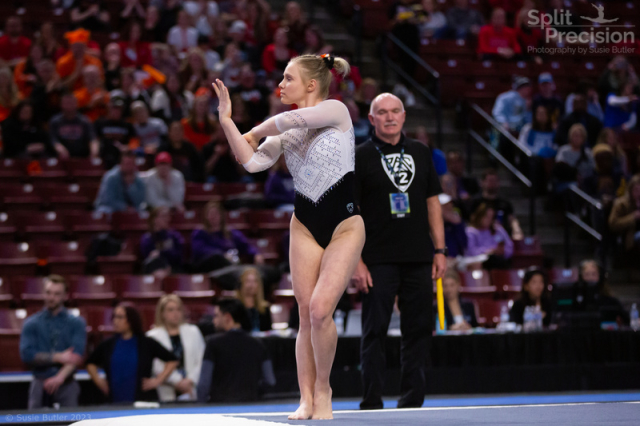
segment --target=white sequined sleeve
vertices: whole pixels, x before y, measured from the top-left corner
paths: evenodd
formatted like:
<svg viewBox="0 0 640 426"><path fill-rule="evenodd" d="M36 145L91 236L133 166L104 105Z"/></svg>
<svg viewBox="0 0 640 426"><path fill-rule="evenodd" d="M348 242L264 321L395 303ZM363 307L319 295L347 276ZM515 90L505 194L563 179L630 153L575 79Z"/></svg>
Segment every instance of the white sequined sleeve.
<svg viewBox="0 0 640 426"><path fill-rule="evenodd" d="M278 130L282 133L292 129L302 128L315 129L325 127L333 127L338 128L345 132L349 130L351 126L351 121L348 109L342 102L335 100L326 100L313 107L303 108L282 113L275 116L275 123Z"/></svg>
<svg viewBox="0 0 640 426"><path fill-rule="evenodd" d="M274 165L283 151L283 146L279 136L269 136L259 147L248 162L243 164L244 167L248 172L253 173L259 172L267 169Z"/></svg>

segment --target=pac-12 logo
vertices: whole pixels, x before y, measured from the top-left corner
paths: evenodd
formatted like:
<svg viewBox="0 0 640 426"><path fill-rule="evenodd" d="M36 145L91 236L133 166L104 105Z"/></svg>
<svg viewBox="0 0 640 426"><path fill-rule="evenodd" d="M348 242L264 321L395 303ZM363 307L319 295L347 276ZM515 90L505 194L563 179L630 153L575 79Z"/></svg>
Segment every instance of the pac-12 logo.
<svg viewBox="0 0 640 426"><path fill-rule="evenodd" d="M389 169L381 157L382 166L391 181L401 192L405 192L410 186L415 176L415 163L413 157L405 153L403 157L403 164L399 165L400 157L400 152L386 155L387 162L391 165L398 179L397 183L394 178L394 174Z"/></svg>
<svg viewBox="0 0 640 426"><path fill-rule="evenodd" d="M350 212L348 213L353 213L354 209L354 207L353 203L348 203L347 206L347 210Z"/></svg>

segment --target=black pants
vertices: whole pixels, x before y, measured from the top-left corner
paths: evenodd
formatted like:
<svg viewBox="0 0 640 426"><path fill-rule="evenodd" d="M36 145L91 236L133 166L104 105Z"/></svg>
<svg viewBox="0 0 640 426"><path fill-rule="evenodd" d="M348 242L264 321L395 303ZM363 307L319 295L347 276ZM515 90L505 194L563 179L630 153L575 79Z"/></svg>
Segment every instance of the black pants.
<svg viewBox="0 0 640 426"><path fill-rule="evenodd" d="M386 366L385 351L385 341L396 295L398 295L398 304L401 314L401 372L401 395L397 408L422 407L426 390L425 371L429 355L429 348L432 331L432 296L431 263L426 263L369 265L373 285L368 294L363 295L361 356L364 397L360 405L360 409L383 409L382 396Z"/></svg>

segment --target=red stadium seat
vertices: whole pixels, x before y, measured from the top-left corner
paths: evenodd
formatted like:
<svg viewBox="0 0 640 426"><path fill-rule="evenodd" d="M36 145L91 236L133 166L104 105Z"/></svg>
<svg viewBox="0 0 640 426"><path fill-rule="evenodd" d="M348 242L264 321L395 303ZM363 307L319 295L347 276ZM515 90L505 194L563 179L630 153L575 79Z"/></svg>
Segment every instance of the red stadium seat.
<svg viewBox="0 0 640 426"><path fill-rule="evenodd" d="M0 309L0 355L1 353L0 371L25 371L27 368L22 361L20 355L19 350L20 336L23 324L27 316L27 312L23 309Z"/></svg>
<svg viewBox="0 0 640 426"><path fill-rule="evenodd" d="M114 277L114 282L120 298L124 300L133 301L137 303L155 304L159 298L165 294L163 290L161 281L150 275L138 276L140 275L126 275Z"/></svg>
<svg viewBox="0 0 640 426"><path fill-rule="evenodd" d="M264 188L263 184L257 183L225 183L220 185L221 191L223 195L226 199L231 198L242 198L246 197L255 198L261 198L264 193Z"/></svg>
<svg viewBox="0 0 640 426"><path fill-rule="evenodd" d="M78 184L79 183L64 183L60 184L50 183L42 183L36 188L49 208L57 211L66 210L90 210L95 199L95 189L91 187Z"/></svg>
<svg viewBox="0 0 640 426"><path fill-rule="evenodd" d="M4 278L0 277L0 307L4 308L8 308L13 304L14 300L14 295L11 288L9 280Z"/></svg>
<svg viewBox="0 0 640 426"><path fill-rule="evenodd" d="M3 211L28 210L38 210L43 203L42 197L38 194L33 185L29 183L25 184L8 184L0 183L0 210Z"/></svg>
<svg viewBox="0 0 640 426"><path fill-rule="evenodd" d="M256 210L251 213L252 221L254 229L261 235L266 237L271 236L280 236L285 231L289 230L290 223L293 213L279 210Z"/></svg>
<svg viewBox="0 0 640 426"><path fill-rule="evenodd" d="M71 297L74 303L79 306L111 305L116 301L117 297L114 287L110 278L105 276L100 275L98 276L80 276L70 277L71 292Z"/></svg>
<svg viewBox="0 0 640 426"><path fill-rule="evenodd" d="M78 211L72 211L64 214L65 227L72 236L76 238L81 238L90 235L100 233L111 232L112 228L110 218L105 214L100 212Z"/></svg>
<svg viewBox="0 0 640 426"><path fill-rule="evenodd" d="M554 268L549 271L549 282L552 284L556 284L574 283L579 280L579 272L578 268L574 267L575 268Z"/></svg>
<svg viewBox="0 0 640 426"><path fill-rule="evenodd" d="M242 231L246 231L251 229L250 211L246 210L232 210L227 212L226 221L227 219L227 224L230 228Z"/></svg>
<svg viewBox="0 0 640 426"><path fill-rule="evenodd" d="M125 211L123 212L115 212L112 216L112 224L115 231L120 235L139 240L142 235L148 231L149 227L148 223L149 213L145 211L141 212L133 212Z"/></svg>
<svg viewBox="0 0 640 426"><path fill-rule="evenodd" d="M215 291L211 289L211 285L208 277L202 274L188 275L179 274L181 275L173 275L166 278L163 283L165 292L177 294L186 303L201 302L210 303L215 295Z"/></svg>
<svg viewBox="0 0 640 426"><path fill-rule="evenodd" d="M461 294L472 299L493 299L496 295L496 286L491 285L489 272L484 270L477 270L473 271L458 272L461 280Z"/></svg>
<svg viewBox="0 0 640 426"><path fill-rule="evenodd" d="M517 269L509 270L496 270L498 269L490 271L491 280L492 284L502 293L519 293L522 287L522 280L526 271L522 269L516 270Z"/></svg>
<svg viewBox="0 0 640 426"><path fill-rule="evenodd" d="M29 244L25 242L20 243L0 243L0 270L4 276L28 275L32 275L36 273L37 259L34 248Z"/></svg>
<svg viewBox="0 0 640 426"><path fill-rule="evenodd" d="M192 235L193 230L203 227L203 221L201 216L198 211L188 210L182 213L178 212L173 214L171 221L171 228L175 230L180 232L186 241L190 241L191 233Z"/></svg>
<svg viewBox="0 0 640 426"><path fill-rule="evenodd" d="M97 183L101 180L105 170L101 159L97 158L86 159L76 158L66 159L66 166L69 173L70 177L81 183L93 182Z"/></svg>
<svg viewBox="0 0 640 426"><path fill-rule="evenodd" d="M27 176L25 171L26 167L24 161L7 158L8 159L3 159L0 163L0 181L4 184L17 184L21 182L21 181L25 181Z"/></svg>
<svg viewBox="0 0 640 426"><path fill-rule="evenodd" d="M12 279L12 289L15 297L21 301L21 304L27 307L41 307L43 303L44 299L45 286L46 282L46 277L16 277Z"/></svg>
<svg viewBox="0 0 640 426"><path fill-rule="evenodd" d="M186 183L185 204L190 209L200 210L210 201L214 201L221 202L223 198L222 195L221 186L218 184L207 183L203 184L195 183Z"/></svg>
<svg viewBox="0 0 640 426"><path fill-rule="evenodd" d="M61 240L65 233L65 224L62 216L53 211L47 212L21 212L15 216L15 220L18 227L18 231L21 236L29 240Z"/></svg>
<svg viewBox="0 0 640 426"><path fill-rule="evenodd" d="M130 274L135 272L136 264L138 257L138 240L127 239L123 242L119 254L112 256L98 256L96 259L100 273L104 275L119 274Z"/></svg>
<svg viewBox="0 0 640 426"><path fill-rule="evenodd" d="M6 309L2 308L4 309L0 309L0 330L5 332L10 331L14 331L21 332L23 325L24 321L27 316L26 310L22 309Z"/></svg>
<svg viewBox="0 0 640 426"><path fill-rule="evenodd" d="M291 273L286 273L288 274L283 274L281 279L278 285L273 294L275 299L277 303L288 303L292 300L294 296L291 277Z"/></svg>
<svg viewBox="0 0 640 426"><path fill-rule="evenodd" d="M270 311L272 323L272 328L275 330L280 329L284 329L288 328L289 319L290 315L290 307L286 304L272 304L270 307Z"/></svg>
<svg viewBox="0 0 640 426"><path fill-rule="evenodd" d="M41 263L47 264L49 273L63 275L79 275L85 273L87 260L85 254L89 244L89 240L81 240L77 241L41 241L36 243L36 252Z"/></svg>
<svg viewBox="0 0 640 426"><path fill-rule="evenodd" d="M544 258L544 254L542 250L540 242L536 236L530 236L520 240L514 241L514 251L512 259L512 266L515 268L525 268L533 266L542 267Z"/></svg>
<svg viewBox="0 0 640 426"><path fill-rule="evenodd" d="M5 212L0 212L0 242L4 242L15 241L16 235L18 229L13 219L13 215L11 215Z"/></svg>
<svg viewBox="0 0 640 426"><path fill-rule="evenodd" d="M67 170L61 162L56 158L49 158L47 159L31 161L27 166L27 173L30 181L37 182L43 181L52 182L64 182L68 176Z"/></svg>
<svg viewBox="0 0 640 426"><path fill-rule="evenodd" d="M259 253L263 256L266 262L270 264L274 264L278 262L281 257L280 251L279 240L275 238L259 238L255 239L250 239L253 245L257 248Z"/></svg>
<svg viewBox="0 0 640 426"><path fill-rule="evenodd" d="M498 300L480 299L475 301L479 311L478 324L491 327L499 323L501 311L503 307L509 308L512 302L504 300Z"/></svg>

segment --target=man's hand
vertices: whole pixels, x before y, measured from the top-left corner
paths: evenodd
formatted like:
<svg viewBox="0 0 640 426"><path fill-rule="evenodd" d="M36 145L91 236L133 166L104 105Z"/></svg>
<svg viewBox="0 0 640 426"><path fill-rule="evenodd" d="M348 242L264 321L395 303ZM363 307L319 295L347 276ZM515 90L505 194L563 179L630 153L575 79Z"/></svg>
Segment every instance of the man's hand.
<svg viewBox="0 0 640 426"><path fill-rule="evenodd" d="M436 280L443 277L446 271L447 267L447 260L445 254L436 254L433 259L432 270L432 280Z"/></svg>
<svg viewBox="0 0 640 426"><path fill-rule="evenodd" d="M186 378L184 378L179 382L175 385L175 389L181 394L191 394L193 391L193 383L190 379Z"/></svg>
<svg viewBox="0 0 640 426"><path fill-rule="evenodd" d="M70 155L68 151L65 146L59 143L56 143L54 147L58 155L61 159L68 159Z"/></svg>
<svg viewBox="0 0 640 426"><path fill-rule="evenodd" d="M43 385L44 389L48 394L53 395L64 382L65 379L59 376L60 375L56 375L54 376L49 378L45 380Z"/></svg>
<svg viewBox="0 0 640 426"><path fill-rule="evenodd" d="M155 378L143 378L142 381L142 389L143 391L147 391L155 389L162 384L158 378L154 377Z"/></svg>
<svg viewBox="0 0 640 426"><path fill-rule="evenodd" d="M70 364L79 365L82 361L82 357L79 355L73 352L73 347L71 347L62 352L54 353L51 360L55 363L64 364Z"/></svg>
<svg viewBox="0 0 640 426"><path fill-rule="evenodd" d="M373 286L372 282L372 278L370 273L365 263L360 259L353 276L352 279L354 282L357 289L361 292L368 294L369 292L369 288Z"/></svg>

